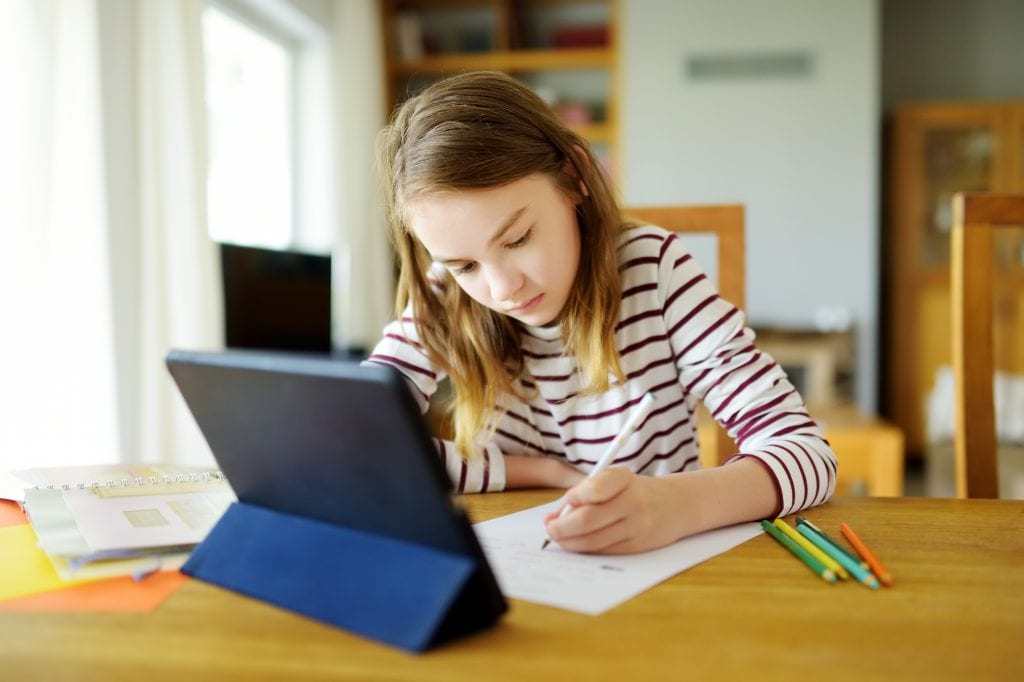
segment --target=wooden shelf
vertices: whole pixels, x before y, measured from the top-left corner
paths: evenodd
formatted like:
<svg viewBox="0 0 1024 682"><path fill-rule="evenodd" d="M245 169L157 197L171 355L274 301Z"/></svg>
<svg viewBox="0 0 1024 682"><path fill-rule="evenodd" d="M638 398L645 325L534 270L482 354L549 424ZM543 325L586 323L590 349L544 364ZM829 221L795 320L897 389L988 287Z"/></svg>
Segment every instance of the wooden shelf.
<svg viewBox="0 0 1024 682"><path fill-rule="evenodd" d="M583 137L596 144L613 144L614 131L613 126L608 124L596 123L587 125L569 125L573 130Z"/></svg>
<svg viewBox="0 0 1024 682"><path fill-rule="evenodd" d="M473 53L441 54L416 60L396 61L389 66L392 75L414 75L424 73L441 73L470 70L533 71L564 70L594 68L607 69L613 66L614 56L609 49L598 48L592 49L520 50Z"/></svg>
<svg viewBox="0 0 1024 682"><path fill-rule="evenodd" d="M601 154L616 182L621 182L618 143L618 64L617 29L619 0L379 0L385 59L386 111L393 111L404 97L445 76L467 71L494 70L511 74L533 86L557 107L565 104L578 112L580 104L589 112L592 122L569 126L590 142L601 147ZM588 47L520 47L521 45L554 45L554 28L588 28L596 26L606 27L607 45ZM492 49L484 51L470 50L467 39L471 35L478 46L489 45ZM598 77L575 78L573 72L602 72ZM413 24L412 35L421 34L420 42L410 37L409 21ZM442 50L419 56L420 48ZM466 46L466 52L452 52Z"/></svg>

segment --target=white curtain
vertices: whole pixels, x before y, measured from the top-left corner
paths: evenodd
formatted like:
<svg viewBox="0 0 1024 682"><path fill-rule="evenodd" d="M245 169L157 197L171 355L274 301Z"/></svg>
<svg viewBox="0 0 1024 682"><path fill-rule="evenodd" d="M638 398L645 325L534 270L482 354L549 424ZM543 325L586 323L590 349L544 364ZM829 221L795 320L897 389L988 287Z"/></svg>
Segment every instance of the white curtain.
<svg viewBox="0 0 1024 682"><path fill-rule="evenodd" d="M58 0L6 0L0 4L0 138L0 223L5 257L0 272L3 329L0 339L0 466L5 469L44 464L115 461L119 455L117 402L104 178L97 17L95 1L65 2Z"/></svg>
<svg viewBox="0 0 1024 682"><path fill-rule="evenodd" d="M376 134L385 123L381 36L376 3L348 0L334 4L334 28L338 154L337 204L339 212L339 229L334 256L335 285L333 295L336 325L335 341L341 345L371 347L379 339L382 328L389 321L393 303L393 275L391 255L375 173L374 146Z"/></svg>
<svg viewBox="0 0 1024 682"><path fill-rule="evenodd" d="M206 173L205 116L201 18L202 0L138 2L138 147L140 275L138 379L140 388L137 455L140 460L203 464L211 462L211 455L167 375L162 359L170 348L219 348L222 344L222 316L216 247L207 234L205 192Z"/></svg>
<svg viewBox="0 0 1024 682"><path fill-rule="evenodd" d="M132 3L115 0L3 0L0 6L0 220L5 256L0 282L0 470L50 464L84 464L124 460L157 460L208 463L209 453L173 391L162 362L168 347L218 347L221 342L220 294L214 246L205 234L205 169L200 0ZM100 17L122 16L126 10L137 20L128 26L130 49L119 52L101 44ZM110 92L126 86L131 116L112 116ZM111 148L126 149L127 164L106 157ZM113 69L102 60L134 60L128 68ZM129 229L112 228L111 214L120 216ZM110 82L117 73L130 74L129 83ZM131 122L128 126L111 126L117 119Z"/></svg>

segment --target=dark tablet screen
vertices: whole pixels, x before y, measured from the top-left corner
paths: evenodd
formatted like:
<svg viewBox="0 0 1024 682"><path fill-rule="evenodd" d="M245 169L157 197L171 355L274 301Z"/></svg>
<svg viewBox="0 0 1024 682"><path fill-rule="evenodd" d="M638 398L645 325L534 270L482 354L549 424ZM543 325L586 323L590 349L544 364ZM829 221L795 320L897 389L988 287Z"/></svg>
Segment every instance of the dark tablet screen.
<svg viewBox="0 0 1024 682"><path fill-rule="evenodd" d="M483 557L470 524L451 498L451 485L417 405L401 375L390 367L362 365L348 360L241 351L214 353L171 351L166 363L219 465L241 501L461 554Z"/></svg>

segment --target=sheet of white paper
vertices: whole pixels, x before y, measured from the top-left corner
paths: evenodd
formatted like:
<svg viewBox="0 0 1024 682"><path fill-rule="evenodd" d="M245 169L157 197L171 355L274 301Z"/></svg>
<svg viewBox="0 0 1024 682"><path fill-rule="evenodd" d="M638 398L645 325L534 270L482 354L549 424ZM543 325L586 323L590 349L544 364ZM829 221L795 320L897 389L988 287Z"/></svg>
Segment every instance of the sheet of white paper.
<svg viewBox="0 0 1024 682"><path fill-rule="evenodd" d="M552 544L543 550L539 549L544 541L543 518L560 504L555 502L476 524L474 528L502 591L506 596L597 616L678 573L741 544L764 532L758 523L746 523L707 532L686 538L664 548L640 554L621 556L605 556L578 554L565 551Z"/></svg>
<svg viewBox="0 0 1024 682"><path fill-rule="evenodd" d="M25 488L32 486L29 482L18 476L10 472L4 471L0 471L0 499L11 500L20 503L24 503L25 499Z"/></svg>

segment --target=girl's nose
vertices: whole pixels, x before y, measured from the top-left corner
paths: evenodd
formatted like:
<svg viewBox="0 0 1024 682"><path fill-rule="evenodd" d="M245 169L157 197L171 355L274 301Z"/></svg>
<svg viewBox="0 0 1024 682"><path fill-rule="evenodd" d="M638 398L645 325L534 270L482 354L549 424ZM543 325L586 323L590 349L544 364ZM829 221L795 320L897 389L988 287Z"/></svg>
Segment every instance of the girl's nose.
<svg viewBox="0 0 1024 682"><path fill-rule="evenodd" d="M522 286L524 279L521 273L513 269L502 267L491 267L488 272L488 283L491 299L496 302L515 302L514 297L516 293Z"/></svg>

